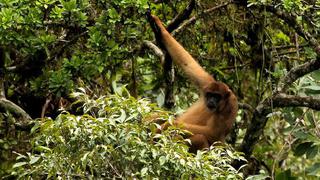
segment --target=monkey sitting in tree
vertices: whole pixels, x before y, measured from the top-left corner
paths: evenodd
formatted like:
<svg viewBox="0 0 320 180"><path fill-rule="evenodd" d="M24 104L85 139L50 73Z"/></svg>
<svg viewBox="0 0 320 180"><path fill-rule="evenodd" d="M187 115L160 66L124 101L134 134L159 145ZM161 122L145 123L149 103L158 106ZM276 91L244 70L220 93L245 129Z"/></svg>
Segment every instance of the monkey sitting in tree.
<svg viewBox="0 0 320 180"><path fill-rule="evenodd" d="M175 63L182 68L185 73L197 86L199 88L200 96L199 100L195 103L173 122L173 125L189 131L193 134L189 138L191 141L190 152L195 152L200 149L209 148L212 143L219 141L224 142L227 135L230 131L237 115L238 107L237 99L235 95L225 83L217 81L198 64L193 58L171 35L166 29L159 18L149 13L147 14L149 22L154 32L159 45L167 51ZM165 130L170 124L167 122L161 125L161 130Z"/></svg>

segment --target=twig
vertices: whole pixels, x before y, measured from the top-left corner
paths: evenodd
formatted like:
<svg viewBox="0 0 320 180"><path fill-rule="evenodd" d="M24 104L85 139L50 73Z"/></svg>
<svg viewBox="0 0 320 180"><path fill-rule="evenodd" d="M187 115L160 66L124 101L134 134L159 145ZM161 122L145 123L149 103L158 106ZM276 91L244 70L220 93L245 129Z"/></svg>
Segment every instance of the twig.
<svg viewBox="0 0 320 180"><path fill-rule="evenodd" d="M52 98L52 94L50 94L46 99L46 101L42 108L41 114L41 118L44 118L45 114L46 111L48 107L50 102L51 102Z"/></svg>

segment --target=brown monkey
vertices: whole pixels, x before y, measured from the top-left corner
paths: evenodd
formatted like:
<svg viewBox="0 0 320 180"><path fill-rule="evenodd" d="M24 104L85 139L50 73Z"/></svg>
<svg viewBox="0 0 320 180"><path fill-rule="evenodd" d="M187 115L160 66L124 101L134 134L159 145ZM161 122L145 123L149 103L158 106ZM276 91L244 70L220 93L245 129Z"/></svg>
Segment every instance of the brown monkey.
<svg viewBox="0 0 320 180"><path fill-rule="evenodd" d="M159 18L150 14L149 15L149 20L151 25L162 48L166 49L175 63L183 69L183 70L199 88L200 94L200 99L196 102L183 114L176 119L173 124L184 129L189 131L193 134L190 138L191 142L191 147L190 151L194 152L199 149L207 148L214 142L219 141L224 142L226 136L231 129L238 111L237 98L227 85L222 82L217 81L200 66L193 58L171 35L166 29ZM165 122L160 129L165 130L170 124Z"/></svg>

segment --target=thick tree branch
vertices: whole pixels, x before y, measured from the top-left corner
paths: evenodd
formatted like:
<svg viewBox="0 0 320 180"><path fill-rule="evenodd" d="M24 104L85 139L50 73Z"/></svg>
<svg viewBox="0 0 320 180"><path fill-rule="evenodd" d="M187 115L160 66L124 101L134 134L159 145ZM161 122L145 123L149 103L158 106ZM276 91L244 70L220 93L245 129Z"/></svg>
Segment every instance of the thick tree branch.
<svg viewBox="0 0 320 180"><path fill-rule="evenodd" d="M168 32L172 32L174 30L185 20L190 16L195 6L195 0L191 0L189 4L185 9L185 10L178 14L170 23L171 24L168 24L167 28Z"/></svg>
<svg viewBox="0 0 320 180"><path fill-rule="evenodd" d="M304 97L289 95L282 93L273 95L271 98L265 100L257 106L254 111L252 120L247 129L246 134L241 145L239 149L240 151L245 153L247 157L250 157L253 151L255 145L258 141L263 132L263 131L268 119L267 115L271 113L273 108L294 107L306 107L311 108L315 110L320 110L320 99L315 98L311 97Z"/></svg>
<svg viewBox="0 0 320 180"><path fill-rule="evenodd" d="M292 68L285 77L281 79L277 88L277 91L280 92L284 92L293 82L299 78L320 68L320 56L317 56L319 57L315 60L313 60L299 66Z"/></svg>
<svg viewBox="0 0 320 180"><path fill-rule="evenodd" d="M18 118L23 118L21 119L27 121L31 120L31 118L29 114L27 113L20 107L14 103L4 98L0 98L0 112L9 112L14 115L14 116Z"/></svg>
<svg viewBox="0 0 320 180"><path fill-rule="evenodd" d="M248 159L251 155L253 151L255 145L258 141L263 132L265 126L267 121L267 115L272 112L270 101L266 100L257 106L253 114L252 120L247 129L246 132L245 136L238 150L244 153Z"/></svg>
<svg viewBox="0 0 320 180"><path fill-rule="evenodd" d="M316 110L320 110L320 99L307 96L305 97L291 95L283 94L285 93L281 93L276 95L273 97L273 106L276 107L307 107Z"/></svg>
<svg viewBox="0 0 320 180"><path fill-rule="evenodd" d="M175 29L172 33L171 32L172 36L176 36L175 35L180 33L182 30L191 25L199 18L205 17L203 16L212 12L222 8L225 7L231 3L233 2L231 1L227 1L229 2L226 2L220 5L207 9L204 11L198 16L193 16L189 19L183 23L182 22L181 26L177 27L177 29Z"/></svg>

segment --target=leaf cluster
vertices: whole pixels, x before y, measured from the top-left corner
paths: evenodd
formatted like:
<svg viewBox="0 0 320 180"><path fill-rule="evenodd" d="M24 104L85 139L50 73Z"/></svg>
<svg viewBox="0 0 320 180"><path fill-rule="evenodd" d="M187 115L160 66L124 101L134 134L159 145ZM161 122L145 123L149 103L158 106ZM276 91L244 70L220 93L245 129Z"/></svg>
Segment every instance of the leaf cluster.
<svg viewBox="0 0 320 180"><path fill-rule="evenodd" d="M170 119L170 114L158 108L146 99L137 100L129 96L127 91L123 89L123 95L112 95L95 99L91 99L83 92L79 92L74 94L80 101L84 102L83 109L86 113L80 116L76 116L65 112L58 116L55 120L49 119L41 120L33 128L34 138L32 141L32 150L26 154L19 154L16 162L13 167L11 176L17 177L21 179L30 178L106 178L110 179L114 178L163 179L179 178L186 179L194 178L198 179L241 179L243 175L230 165L233 159L243 159L239 154L227 146L213 146L210 151L198 151L197 154L190 154L185 140L174 138L183 133L180 129L174 128L170 128L162 134L156 134L153 129L156 125L149 121L144 120L153 113L157 112L159 118Z"/></svg>

